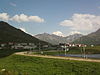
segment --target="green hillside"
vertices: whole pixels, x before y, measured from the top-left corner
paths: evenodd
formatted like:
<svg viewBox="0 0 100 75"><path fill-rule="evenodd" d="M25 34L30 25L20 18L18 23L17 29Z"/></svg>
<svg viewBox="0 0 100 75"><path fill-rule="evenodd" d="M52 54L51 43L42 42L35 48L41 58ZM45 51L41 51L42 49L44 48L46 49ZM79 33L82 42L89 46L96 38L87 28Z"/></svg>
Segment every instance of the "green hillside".
<svg viewBox="0 0 100 75"><path fill-rule="evenodd" d="M73 43L80 43L90 45L94 44L92 45L100 45L100 29L97 30L97 31L87 35L88 36L84 36L74 41Z"/></svg>
<svg viewBox="0 0 100 75"><path fill-rule="evenodd" d="M41 41L38 39L22 31L21 30L14 27L5 22L1 21L0 24L0 43L5 42L3 43L8 42L27 42L27 43L31 42L36 44L40 42L40 43L45 44L47 43L43 41Z"/></svg>

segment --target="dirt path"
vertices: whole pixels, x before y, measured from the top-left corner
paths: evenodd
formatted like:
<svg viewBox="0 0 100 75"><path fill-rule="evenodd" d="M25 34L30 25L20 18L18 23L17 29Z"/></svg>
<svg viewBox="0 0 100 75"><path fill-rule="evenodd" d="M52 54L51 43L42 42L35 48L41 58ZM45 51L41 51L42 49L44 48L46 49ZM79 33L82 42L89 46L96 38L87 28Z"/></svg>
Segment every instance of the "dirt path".
<svg viewBox="0 0 100 75"><path fill-rule="evenodd" d="M37 57L50 58L59 59L72 60L82 61L95 62L100 62L100 60L92 59L88 59L78 58L66 57L54 56L42 55L33 55L27 54L24 52L16 52L18 53L14 53L18 55L30 56Z"/></svg>

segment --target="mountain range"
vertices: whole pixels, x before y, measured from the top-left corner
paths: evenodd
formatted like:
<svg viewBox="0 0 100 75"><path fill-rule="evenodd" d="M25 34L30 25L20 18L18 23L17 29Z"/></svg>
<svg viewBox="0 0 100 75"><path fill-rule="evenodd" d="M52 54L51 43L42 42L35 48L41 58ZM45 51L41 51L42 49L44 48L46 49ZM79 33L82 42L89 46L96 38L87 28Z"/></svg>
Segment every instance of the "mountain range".
<svg viewBox="0 0 100 75"><path fill-rule="evenodd" d="M37 44L39 43L44 44L49 44L46 42L48 42L55 45L55 44L64 43L71 43L80 44L78 43L86 44L91 45L89 44L100 45L100 29L99 29L96 31L84 36L85 35L80 34L76 34L67 36L65 37L59 36L52 34L45 33L41 34L38 34L34 36L32 36L26 33L19 29L14 27L6 22L2 21L0 21L0 43L13 42L19 42L17 43L24 42L29 43L29 42Z"/></svg>
<svg viewBox="0 0 100 75"><path fill-rule="evenodd" d="M24 42L29 43L33 43L38 44L39 43L46 44L47 42L42 41L26 33L21 30L14 27L6 22L2 21L0 21L0 43L14 42L21 43L26 43Z"/></svg>
<svg viewBox="0 0 100 75"><path fill-rule="evenodd" d="M100 29L98 29L98 30L89 34L85 36L81 37L73 42L74 43L80 43L90 45L94 44L92 45L100 45Z"/></svg>
<svg viewBox="0 0 100 75"><path fill-rule="evenodd" d="M41 40L48 42L52 44L66 43L73 43L78 44L82 44L93 45L91 44L96 45L100 45L100 27L98 30L87 35L77 34L70 35L65 37L59 36L52 34L45 33L41 34L35 35L35 37Z"/></svg>
<svg viewBox="0 0 100 75"><path fill-rule="evenodd" d="M53 34L43 33L44 34L39 34L34 36L39 39L50 43L56 45L54 44L64 43L68 43L72 42L77 39L83 36L82 34L78 34L70 35L66 37L58 36Z"/></svg>

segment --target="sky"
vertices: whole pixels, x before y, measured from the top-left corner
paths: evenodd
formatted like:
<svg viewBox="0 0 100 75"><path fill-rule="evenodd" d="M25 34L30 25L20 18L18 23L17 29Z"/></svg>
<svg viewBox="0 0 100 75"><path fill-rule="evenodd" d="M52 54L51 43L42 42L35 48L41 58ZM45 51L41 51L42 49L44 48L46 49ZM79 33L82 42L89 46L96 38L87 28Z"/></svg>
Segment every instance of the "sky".
<svg viewBox="0 0 100 75"><path fill-rule="evenodd" d="M85 35L95 31L100 28L100 0L0 0L0 21L5 21L7 22L13 26L20 29L25 32L30 34L33 35L44 33L48 33L53 34L60 36L66 36L72 34L78 33L85 34Z"/></svg>

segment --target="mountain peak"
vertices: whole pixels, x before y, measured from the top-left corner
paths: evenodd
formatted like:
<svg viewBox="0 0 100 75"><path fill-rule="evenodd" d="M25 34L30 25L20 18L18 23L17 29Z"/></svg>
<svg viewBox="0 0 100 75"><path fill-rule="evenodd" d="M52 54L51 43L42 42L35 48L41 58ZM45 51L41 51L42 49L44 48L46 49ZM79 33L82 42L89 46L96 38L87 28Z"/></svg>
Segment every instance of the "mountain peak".
<svg viewBox="0 0 100 75"><path fill-rule="evenodd" d="M0 22L0 26L5 26L3 25L8 26L12 26L7 23L8 22L0 21Z"/></svg>
<svg viewBox="0 0 100 75"><path fill-rule="evenodd" d="M9 25L7 22L1 21L0 22L0 26L3 25Z"/></svg>
<svg viewBox="0 0 100 75"><path fill-rule="evenodd" d="M82 36L81 34L77 34L71 35L66 37L58 36L54 34L42 33L44 34L38 34L34 36L39 39L50 43L53 44L66 43L72 42L73 40L77 39Z"/></svg>
<svg viewBox="0 0 100 75"><path fill-rule="evenodd" d="M0 21L0 23L6 23L8 22Z"/></svg>
<svg viewBox="0 0 100 75"><path fill-rule="evenodd" d="M46 35L50 35L51 34L45 32L42 34Z"/></svg>

